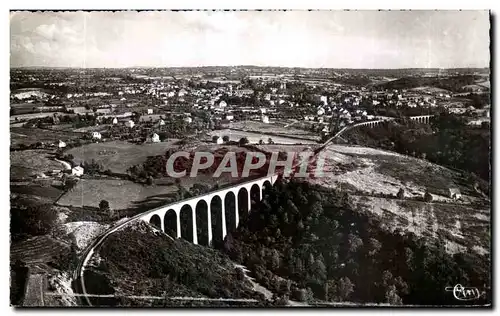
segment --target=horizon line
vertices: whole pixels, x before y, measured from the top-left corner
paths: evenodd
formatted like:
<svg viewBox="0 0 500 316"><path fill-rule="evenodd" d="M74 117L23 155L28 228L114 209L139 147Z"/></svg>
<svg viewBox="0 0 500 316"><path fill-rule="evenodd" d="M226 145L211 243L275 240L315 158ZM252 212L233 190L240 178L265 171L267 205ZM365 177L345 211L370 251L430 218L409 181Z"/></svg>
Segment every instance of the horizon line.
<svg viewBox="0 0 500 316"><path fill-rule="evenodd" d="M25 68L48 68L71 69L136 69L136 68L153 69L186 68L217 68L215 67L226 68L251 67L258 68L279 68L302 69L314 69L337 70L401 70L424 69L430 70L433 69L445 70L454 69L491 69L491 65L482 67L478 66L456 67L407 67L385 68L369 68L341 67L337 68L333 67L314 67L292 66L271 66L247 65L242 64L238 65L213 65L191 66L135 66L113 67L89 67L67 66L10 66L10 69Z"/></svg>

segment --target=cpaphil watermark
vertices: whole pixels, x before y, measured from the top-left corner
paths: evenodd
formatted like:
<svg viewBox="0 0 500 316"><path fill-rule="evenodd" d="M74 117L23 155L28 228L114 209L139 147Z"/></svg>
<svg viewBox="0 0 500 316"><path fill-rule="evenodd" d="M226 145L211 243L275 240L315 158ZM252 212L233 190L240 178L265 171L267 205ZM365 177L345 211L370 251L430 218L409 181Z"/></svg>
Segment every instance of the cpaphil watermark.
<svg viewBox="0 0 500 316"><path fill-rule="evenodd" d="M275 152L271 153L255 152L238 152L228 151L221 155L221 153L203 152L193 152L179 151L173 153L168 156L165 167L167 176L174 178L191 177L196 177L201 173L206 174L210 174L214 177L219 177L223 174L229 174L234 178L245 178L255 174L273 176L271 175L281 174L285 177L304 178L319 178L325 176L325 157L324 153L320 152L316 155L311 151L297 152L292 151L286 152Z"/></svg>

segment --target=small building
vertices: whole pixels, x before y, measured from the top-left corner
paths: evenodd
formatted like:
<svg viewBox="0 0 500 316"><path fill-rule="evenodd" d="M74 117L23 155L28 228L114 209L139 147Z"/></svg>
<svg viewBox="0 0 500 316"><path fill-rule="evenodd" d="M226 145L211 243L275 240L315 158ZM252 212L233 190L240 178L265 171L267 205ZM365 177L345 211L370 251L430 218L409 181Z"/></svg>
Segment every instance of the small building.
<svg viewBox="0 0 500 316"><path fill-rule="evenodd" d="M226 120L234 120L234 115L226 115Z"/></svg>
<svg viewBox="0 0 500 316"><path fill-rule="evenodd" d="M112 124L117 124L118 123L118 119L116 118L117 117L113 118Z"/></svg>
<svg viewBox="0 0 500 316"><path fill-rule="evenodd" d="M317 115L319 115L320 116L325 114L325 110L323 108L319 108L317 111Z"/></svg>
<svg viewBox="0 0 500 316"><path fill-rule="evenodd" d="M100 133L96 131L95 131L93 132L92 133L92 138L95 139L101 139L101 137L102 137Z"/></svg>
<svg viewBox="0 0 500 316"><path fill-rule="evenodd" d="M458 188L449 188L450 199L451 198L455 200L461 199L461 197L462 197L460 192Z"/></svg>
<svg viewBox="0 0 500 316"><path fill-rule="evenodd" d="M216 144L223 144L223 140L222 137L218 136L220 137L215 136L214 135L213 140Z"/></svg>
<svg viewBox="0 0 500 316"><path fill-rule="evenodd" d="M192 118L191 117L187 117L183 119L185 120L184 121L189 124L192 123Z"/></svg>
<svg viewBox="0 0 500 316"><path fill-rule="evenodd" d="M324 103L323 104L323 105L327 105L328 104L328 100L327 96L320 96L320 102Z"/></svg>
<svg viewBox="0 0 500 316"><path fill-rule="evenodd" d="M67 146L66 143L60 140L59 139L58 147L61 148L65 148Z"/></svg>
<svg viewBox="0 0 500 316"><path fill-rule="evenodd" d="M165 125L165 121L162 119L161 118L158 122L159 127L160 126L164 126Z"/></svg>
<svg viewBox="0 0 500 316"><path fill-rule="evenodd" d="M153 114L153 109L147 109L147 114Z"/></svg>
<svg viewBox="0 0 500 316"><path fill-rule="evenodd" d="M125 121L125 126L131 128L133 128L135 125L134 121L130 120L129 119L126 123Z"/></svg>
<svg viewBox="0 0 500 316"><path fill-rule="evenodd" d="M150 139L151 142L156 143L160 142L160 138L158 134L154 133L153 133Z"/></svg>
<svg viewBox="0 0 500 316"><path fill-rule="evenodd" d="M77 167L72 168L72 175L77 176L82 176L84 173L84 168L80 166L75 166Z"/></svg>
<svg viewBox="0 0 500 316"><path fill-rule="evenodd" d="M269 117L265 115L262 115L262 119L261 117L263 123L264 123L268 124L269 122Z"/></svg>

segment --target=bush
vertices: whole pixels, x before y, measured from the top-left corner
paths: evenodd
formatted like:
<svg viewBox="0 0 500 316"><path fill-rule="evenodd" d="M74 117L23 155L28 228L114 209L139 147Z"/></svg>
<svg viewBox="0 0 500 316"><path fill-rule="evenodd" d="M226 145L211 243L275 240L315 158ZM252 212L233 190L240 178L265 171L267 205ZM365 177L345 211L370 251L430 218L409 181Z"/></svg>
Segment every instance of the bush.
<svg viewBox="0 0 500 316"><path fill-rule="evenodd" d="M424 201L427 202L432 202L433 198L431 194L427 191L426 191L424 195Z"/></svg>
<svg viewBox="0 0 500 316"><path fill-rule="evenodd" d="M397 198L401 199L405 198L404 197L405 192L403 188L402 188L398 191L397 196Z"/></svg>
<svg viewBox="0 0 500 316"><path fill-rule="evenodd" d="M40 205L33 205L29 206L25 209L17 208L11 208L11 232L12 240L17 240L27 238L31 236L44 235L50 232L56 223L57 219L57 213L50 204L42 204Z"/></svg>
<svg viewBox="0 0 500 316"><path fill-rule="evenodd" d="M239 141L239 145L242 146L243 146L249 143L249 141L247 137L242 137Z"/></svg>

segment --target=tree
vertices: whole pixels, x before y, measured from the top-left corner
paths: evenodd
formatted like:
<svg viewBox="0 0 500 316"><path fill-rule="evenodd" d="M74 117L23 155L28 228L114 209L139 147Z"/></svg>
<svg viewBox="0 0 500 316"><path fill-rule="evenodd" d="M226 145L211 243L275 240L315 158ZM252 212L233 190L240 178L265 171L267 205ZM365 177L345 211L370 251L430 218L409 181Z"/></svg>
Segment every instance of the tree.
<svg viewBox="0 0 500 316"><path fill-rule="evenodd" d="M230 140L229 136L225 135L223 137L223 141L226 142L228 142Z"/></svg>
<svg viewBox="0 0 500 316"><path fill-rule="evenodd" d="M99 209L102 211L109 211L110 207L109 202L106 200L101 200L99 204Z"/></svg>
<svg viewBox="0 0 500 316"><path fill-rule="evenodd" d="M424 201L427 202L432 202L433 198L431 194L427 191L426 190L424 197Z"/></svg>
<svg viewBox="0 0 500 316"><path fill-rule="evenodd" d="M268 138L268 144L274 144L274 140L273 142L272 138Z"/></svg>
<svg viewBox="0 0 500 316"><path fill-rule="evenodd" d="M242 146L243 146L249 143L249 141L247 137L242 137L239 141L239 145Z"/></svg>
<svg viewBox="0 0 500 316"><path fill-rule="evenodd" d="M388 289L385 294L386 302L390 304L391 305L402 305L402 300L399 296L395 285L390 285Z"/></svg>
<svg viewBox="0 0 500 316"><path fill-rule="evenodd" d="M44 235L50 232L56 224L58 216L57 213L50 204L41 204L37 205L31 205L25 208L11 207L11 232L13 240L19 240L31 236Z"/></svg>
<svg viewBox="0 0 500 316"><path fill-rule="evenodd" d="M405 198L404 197L405 192L403 188L400 188L400 189L397 194L397 198L401 199Z"/></svg>
<svg viewBox="0 0 500 316"><path fill-rule="evenodd" d="M275 249L273 249L271 255L271 268L274 272L275 271L280 268L280 257L279 252Z"/></svg>
<svg viewBox="0 0 500 316"><path fill-rule="evenodd" d="M259 141L260 146L261 145L265 144L264 143L264 142L261 138Z"/></svg>
<svg viewBox="0 0 500 316"><path fill-rule="evenodd" d="M339 280L338 285L338 293L340 297L342 300L346 300L354 290L354 285L350 280L348 277L343 277Z"/></svg>

